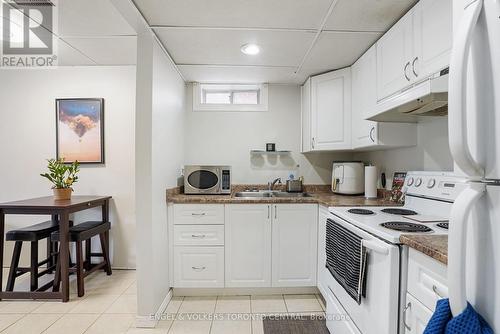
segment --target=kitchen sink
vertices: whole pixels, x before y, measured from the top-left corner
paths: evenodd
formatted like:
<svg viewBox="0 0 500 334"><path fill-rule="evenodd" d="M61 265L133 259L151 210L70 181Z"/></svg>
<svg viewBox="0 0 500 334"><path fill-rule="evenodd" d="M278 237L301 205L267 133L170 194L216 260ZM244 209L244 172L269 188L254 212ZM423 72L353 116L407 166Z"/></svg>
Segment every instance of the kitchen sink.
<svg viewBox="0 0 500 334"><path fill-rule="evenodd" d="M306 193L290 193L278 191L242 191L244 192L239 192L235 193L235 197L242 198L269 198L273 197L278 198L290 198L307 197L311 197L311 195Z"/></svg>

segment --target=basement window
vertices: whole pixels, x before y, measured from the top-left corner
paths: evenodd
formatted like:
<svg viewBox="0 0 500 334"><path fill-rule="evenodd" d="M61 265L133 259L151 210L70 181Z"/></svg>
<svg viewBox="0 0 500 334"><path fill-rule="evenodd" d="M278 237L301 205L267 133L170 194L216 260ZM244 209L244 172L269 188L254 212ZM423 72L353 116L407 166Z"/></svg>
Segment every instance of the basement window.
<svg viewBox="0 0 500 334"><path fill-rule="evenodd" d="M266 84L205 84L195 83L193 86L193 111L267 111L268 108L267 103L268 88Z"/></svg>

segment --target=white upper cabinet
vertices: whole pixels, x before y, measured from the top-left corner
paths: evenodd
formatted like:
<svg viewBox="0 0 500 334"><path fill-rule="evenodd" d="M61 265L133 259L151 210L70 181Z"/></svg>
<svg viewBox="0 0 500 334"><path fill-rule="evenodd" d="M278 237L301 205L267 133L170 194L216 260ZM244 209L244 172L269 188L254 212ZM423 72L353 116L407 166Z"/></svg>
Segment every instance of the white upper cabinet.
<svg viewBox="0 0 500 334"><path fill-rule="evenodd" d="M381 100L416 83L425 79L449 65L452 36L452 0L421 0L377 42L377 73L378 81L377 88L378 100Z"/></svg>
<svg viewBox="0 0 500 334"><path fill-rule="evenodd" d="M376 67L376 47L373 46L351 67L352 75L352 149L374 145L377 145L377 135L378 127L376 122L364 120L376 111L377 98Z"/></svg>
<svg viewBox="0 0 500 334"><path fill-rule="evenodd" d="M380 39L377 43L377 76L378 80L377 91L379 100L392 94L402 89L411 82L411 60L413 57L413 13L410 11L384 35Z"/></svg>
<svg viewBox="0 0 500 334"><path fill-rule="evenodd" d="M412 61L412 73L416 78L417 81L426 78L435 73L449 66L450 56L452 44L453 17L452 16L452 0L422 0L414 7L414 41L415 55Z"/></svg>
<svg viewBox="0 0 500 334"><path fill-rule="evenodd" d="M313 151L321 151L351 149L351 73L350 68L348 68L312 77L310 82L311 86L311 147Z"/></svg>
<svg viewBox="0 0 500 334"><path fill-rule="evenodd" d="M358 150L364 150L379 149L385 147L389 148L411 146L417 145L417 137L416 124L398 123L379 123L365 120L377 113L377 73L376 69L377 59L377 55L376 46L372 46L351 68L352 72L352 148Z"/></svg>
<svg viewBox="0 0 500 334"><path fill-rule="evenodd" d="M272 287L279 287L316 286L317 262L317 249L318 206L314 204L280 204L273 206L272 241Z"/></svg>
<svg viewBox="0 0 500 334"><path fill-rule="evenodd" d="M301 139L302 141L302 145L301 152L308 152L312 150L311 122L311 78L308 79L301 88L301 111L302 133Z"/></svg>

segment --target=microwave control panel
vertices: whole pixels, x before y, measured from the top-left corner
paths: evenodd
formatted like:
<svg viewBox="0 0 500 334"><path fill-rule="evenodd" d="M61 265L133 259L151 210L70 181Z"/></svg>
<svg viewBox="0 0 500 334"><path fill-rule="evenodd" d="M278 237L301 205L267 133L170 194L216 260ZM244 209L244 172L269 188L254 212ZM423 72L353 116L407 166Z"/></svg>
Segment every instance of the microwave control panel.
<svg viewBox="0 0 500 334"><path fill-rule="evenodd" d="M230 170L222 170L222 190L230 190L231 188L230 174Z"/></svg>

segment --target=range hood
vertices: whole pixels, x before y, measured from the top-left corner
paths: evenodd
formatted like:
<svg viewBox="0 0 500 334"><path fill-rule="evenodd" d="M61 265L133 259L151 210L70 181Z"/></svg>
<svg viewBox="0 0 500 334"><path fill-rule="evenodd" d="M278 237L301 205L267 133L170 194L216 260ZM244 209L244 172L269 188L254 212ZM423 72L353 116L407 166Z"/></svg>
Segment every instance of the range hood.
<svg viewBox="0 0 500 334"><path fill-rule="evenodd" d="M447 115L448 97L448 71L444 70L434 76L386 99L381 101L377 105L378 113L375 115L368 120L383 122L418 122L418 116L443 116Z"/></svg>

